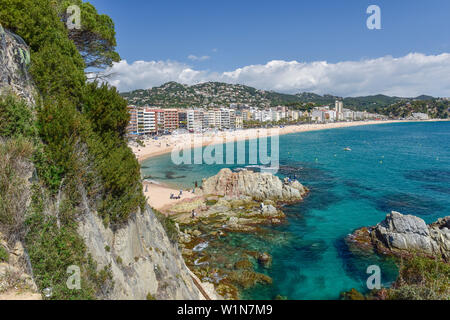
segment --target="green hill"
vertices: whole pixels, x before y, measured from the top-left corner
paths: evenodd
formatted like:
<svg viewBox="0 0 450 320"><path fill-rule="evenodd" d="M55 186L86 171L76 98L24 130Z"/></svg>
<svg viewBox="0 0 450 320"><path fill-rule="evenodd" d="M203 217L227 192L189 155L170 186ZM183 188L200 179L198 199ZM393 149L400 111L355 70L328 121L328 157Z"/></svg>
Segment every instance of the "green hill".
<svg viewBox="0 0 450 320"><path fill-rule="evenodd" d="M380 94L367 96L353 97L341 97L328 94L322 95L309 92L305 92L296 94L288 94L271 91L261 90L247 86L238 84L231 84L216 82L208 82L190 86L181 84L174 82L169 82L158 87L136 90L120 94L131 104L139 106L148 105L164 108L217 107L224 106L228 107L231 104L247 105L255 107L264 108L272 106L283 105L291 106L296 108L307 109L316 106L328 105L333 106L337 99L342 100L346 108L358 111L364 111L375 112L389 114L395 114L396 112L386 109L392 105L417 101L434 101L438 100L430 96L423 95L413 98L393 97ZM437 112L432 114L441 114Z"/></svg>

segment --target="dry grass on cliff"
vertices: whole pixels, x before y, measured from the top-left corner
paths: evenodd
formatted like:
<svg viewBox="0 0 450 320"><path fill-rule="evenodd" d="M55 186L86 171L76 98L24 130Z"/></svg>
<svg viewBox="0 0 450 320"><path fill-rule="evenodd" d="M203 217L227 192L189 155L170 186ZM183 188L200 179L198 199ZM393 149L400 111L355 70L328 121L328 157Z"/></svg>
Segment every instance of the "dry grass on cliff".
<svg viewBox="0 0 450 320"><path fill-rule="evenodd" d="M23 236L23 224L29 196L29 191L27 177L29 175L32 165L30 158L33 152L33 144L28 140L23 138L9 139L0 139L0 231L6 236L8 241L11 242L20 238Z"/></svg>

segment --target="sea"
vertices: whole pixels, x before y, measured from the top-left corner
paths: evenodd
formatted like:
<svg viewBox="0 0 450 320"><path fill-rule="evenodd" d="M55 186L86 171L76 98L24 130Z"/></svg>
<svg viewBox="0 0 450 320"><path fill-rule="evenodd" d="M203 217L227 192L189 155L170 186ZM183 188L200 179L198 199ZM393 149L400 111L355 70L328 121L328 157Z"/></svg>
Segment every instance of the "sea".
<svg viewBox="0 0 450 320"><path fill-rule="evenodd" d="M232 233L224 240L228 246L268 252L273 258L272 266L268 269L257 266L257 270L273 278L273 285L258 285L242 292L242 299L273 299L278 295L291 299L339 299L341 292L354 288L364 293L368 291L367 280L373 273L369 267L375 265L380 268L382 286L388 286L397 278L398 270L394 260L372 254L356 254L351 252L345 242L345 237L357 228L374 225L383 220L388 213L394 210L404 214L416 215L429 223L450 214L450 122L408 122L361 126L288 134L279 137L279 150L280 166L276 174L280 177L295 177L311 191L301 203L285 206L283 210L287 216L285 223L277 226L265 226L265 234ZM171 186L193 188L196 181L200 185L203 178L215 175L223 166L236 170L248 166L248 163L228 165L220 164L174 164L170 154L165 154L142 162L142 173L149 179L156 180Z"/></svg>

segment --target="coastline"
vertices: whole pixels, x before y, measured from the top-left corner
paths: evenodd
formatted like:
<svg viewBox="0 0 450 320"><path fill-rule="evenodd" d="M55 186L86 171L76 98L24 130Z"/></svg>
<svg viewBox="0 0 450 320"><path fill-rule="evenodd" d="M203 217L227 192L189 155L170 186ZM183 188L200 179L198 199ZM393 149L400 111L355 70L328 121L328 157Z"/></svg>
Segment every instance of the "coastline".
<svg viewBox="0 0 450 320"><path fill-rule="evenodd" d="M145 147L139 146L135 143L129 145L136 157L140 163L153 157L159 156L164 154L171 153L174 148L181 149L192 147L202 147L210 145L221 144L226 142L225 138L230 137L236 141L248 140L262 136L273 136L275 129L279 135L293 134L293 133L317 131L358 126L398 123L423 122L431 122L450 121L443 119L432 119L430 120L391 120L369 121L341 122L337 122L321 124L306 124L286 126L282 128L275 128L271 129L261 128L243 129L234 131L230 133L226 132L208 132L200 134L196 133L187 133L160 137L156 140L150 138L143 141ZM203 139L201 144L193 144L194 139Z"/></svg>
<svg viewBox="0 0 450 320"><path fill-rule="evenodd" d="M194 248L204 242L211 242L227 235L222 235L216 231L218 227L208 220L191 221L190 216L182 219L180 212L181 206L186 212L190 211L190 202L197 202L201 200L199 194L197 199L191 199L196 197L193 193L191 196L189 191L183 191L182 199L176 200L168 198L171 192L178 196L179 191L176 186L166 185L157 181L146 180L143 187L148 186L148 190L145 194L149 203L153 203L158 202L162 212L167 216L172 215L173 220L182 225L181 234L189 238L189 242L180 242L180 246L182 254L188 268L197 279L205 279L211 274L203 270L196 262L213 264L215 260L199 260L200 255L196 254ZM203 295L206 299L210 298L215 299L214 294L208 294L216 292L218 297L228 296L238 297L242 292L242 288L237 291L224 291L224 288L233 288L234 282L226 282L222 283L216 287L211 287L211 282L198 280L195 284L201 290ZM343 123L344 126L334 126L326 125L304 126L300 132L296 126L290 130L280 130L280 135L301 132L314 131L354 126L389 123L414 122L437 122L442 120L431 121L379 121L347 123ZM248 260L252 261L253 265L261 265L257 254L264 255L265 252L254 251L255 256L250 257L246 260L242 254L242 259L230 265L233 272L242 272L239 266ZM254 269L255 273L247 274L242 279L235 277L233 281L249 281L255 279L268 284L272 281L269 277L265 278L264 273L259 274ZM151 157L170 152L176 145L169 146L158 148L159 154L152 155ZM236 140L242 140L246 138L241 130L236 132L241 133L241 137L236 137ZM217 143L212 139L206 141L204 145L211 145ZM230 230L226 233L237 232L249 232L249 230ZM223 273L228 274L225 270L229 271L226 266L225 269L212 269L215 270L222 270L222 273L218 272L219 275ZM188 134L186 139L192 139L193 134ZM203 202L212 200L204 197ZM197 203L192 203L193 207L200 205ZM229 252L237 253L238 249ZM182 213L184 218L187 213ZM197 212L201 218L201 212ZM225 250L232 250L229 247ZM157 209L156 205L151 205ZM160 153L162 150L167 152ZM161 146L165 145L161 142ZM253 233L257 231L252 230ZM218 143L224 143L220 141Z"/></svg>
<svg viewBox="0 0 450 320"><path fill-rule="evenodd" d="M225 143L226 132L208 132L204 134L187 133L178 135L161 137L157 140L149 139L144 140L145 147L141 147L136 145L130 145L130 147L140 163L150 158L169 153L175 148L198 147ZM149 181L143 180L144 194L149 205L165 214L169 214L167 210L174 205L183 202L190 201L199 197L190 190L166 185L158 181ZM431 122L450 121L450 120L431 119L433 120L399 120L377 121L342 122L322 124L307 124L288 126L277 129L279 135L283 135L297 133L359 126L383 124L395 123L418 122ZM265 136L269 136L274 133L270 129L258 128L253 129L245 129L232 132L231 135L235 141L241 141L256 138L260 135ZM197 138L202 138L202 144L196 145L191 144ZM178 196L181 189L183 192L180 199L171 199L170 195Z"/></svg>

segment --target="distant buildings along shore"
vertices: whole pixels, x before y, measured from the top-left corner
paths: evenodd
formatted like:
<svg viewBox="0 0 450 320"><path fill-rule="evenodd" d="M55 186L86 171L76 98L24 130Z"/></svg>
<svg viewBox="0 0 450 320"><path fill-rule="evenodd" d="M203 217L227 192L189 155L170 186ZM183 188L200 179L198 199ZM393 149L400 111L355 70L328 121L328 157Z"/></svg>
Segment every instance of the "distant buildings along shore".
<svg viewBox="0 0 450 320"><path fill-rule="evenodd" d="M263 109L247 105L231 104L229 108L215 108L165 109L148 106L139 107L131 105L127 107L130 114L130 121L126 132L131 135L150 135L167 134L179 129L183 129L193 132L202 132L209 129L226 130L240 129L250 124L253 126L262 126L268 124L284 124L304 122L325 123L343 121L386 120L388 116L362 111L356 111L344 108L344 102L336 99L334 108L328 105L313 108L307 111L298 110L283 106L272 107ZM414 113L412 117L419 120L427 119L428 115L420 113Z"/></svg>

